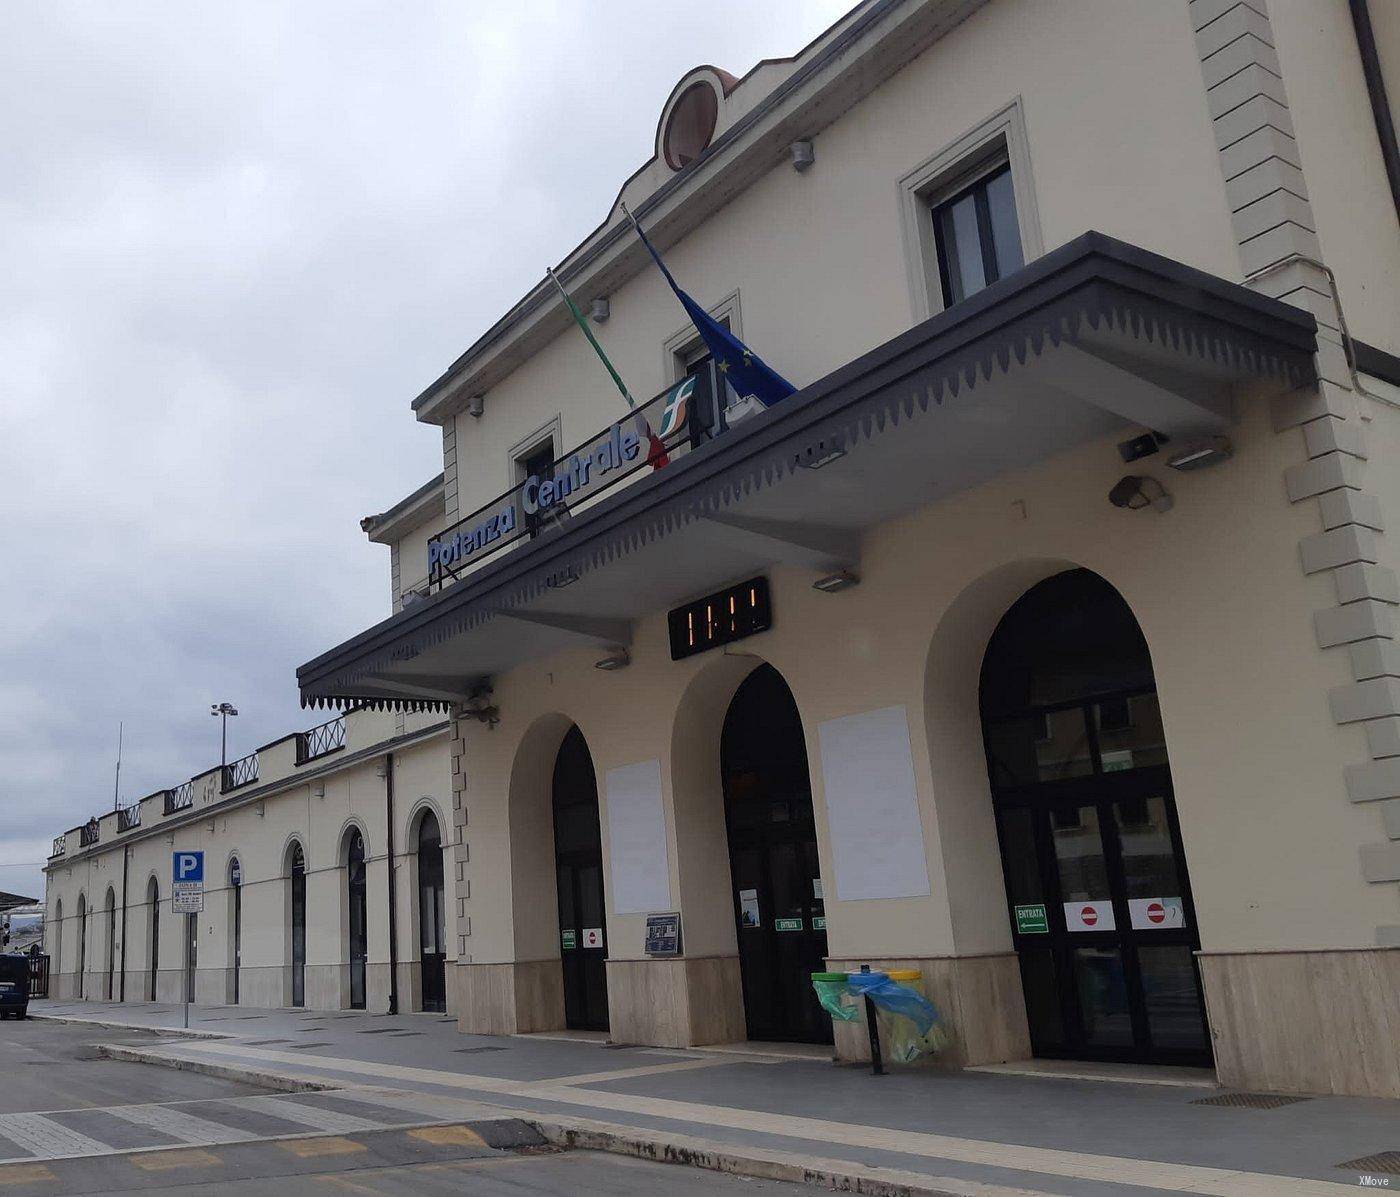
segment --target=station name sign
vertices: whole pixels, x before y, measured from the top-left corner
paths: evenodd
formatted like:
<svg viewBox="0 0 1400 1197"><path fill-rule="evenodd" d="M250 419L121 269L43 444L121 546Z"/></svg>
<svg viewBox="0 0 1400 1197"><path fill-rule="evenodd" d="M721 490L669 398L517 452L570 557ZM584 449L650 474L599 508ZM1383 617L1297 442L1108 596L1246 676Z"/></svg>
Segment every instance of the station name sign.
<svg viewBox="0 0 1400 1197"><path fill-rule="evenodd" d="M634 425L643 423L638 419L627 425L617 423L568 458L555 464L553 477L535 474L452 531L430 540L428 547L429 579L436 579L446 570L454 571L473 556L517 534L527 521L563 513L569 500L586 497L589 492L602 489L603 481L644 459L644 438Z"/></svg>

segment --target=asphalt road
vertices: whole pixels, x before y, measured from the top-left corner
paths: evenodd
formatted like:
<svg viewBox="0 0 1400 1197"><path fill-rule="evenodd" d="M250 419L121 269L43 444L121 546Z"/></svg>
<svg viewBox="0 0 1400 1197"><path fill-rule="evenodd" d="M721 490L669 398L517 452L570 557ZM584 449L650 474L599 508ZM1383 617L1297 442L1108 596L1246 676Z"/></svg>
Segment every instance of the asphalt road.
<svg viewBox="0 0 1400 1197"><path fill-rule="evenodd" d="M527 1123L490 1116L448 1125L426 1125L421 1100L383 1089L276 1093L247 1084L144 1064L106 1060L94 1048L99 1043L151 1041L147 1033L29 1021L0 1022L0 1192L8 1196L159 1193L286 1197L288 1193L355 1193L429 1197L434 1194L467 1193L489 1197L691 1194L801 1194L804 1188L591 1152L561 1151L547 1146Z"/></svg>

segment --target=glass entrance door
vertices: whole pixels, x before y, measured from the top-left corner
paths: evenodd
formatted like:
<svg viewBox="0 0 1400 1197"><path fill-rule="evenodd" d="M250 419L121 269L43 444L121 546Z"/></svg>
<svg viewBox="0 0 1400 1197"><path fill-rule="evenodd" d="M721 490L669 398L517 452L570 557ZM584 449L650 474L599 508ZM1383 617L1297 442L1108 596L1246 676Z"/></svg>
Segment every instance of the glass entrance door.
<svg viewBox="0 0 1400 1197"><path fill-rule="evenodd" d="M1204 1065L1212 1058L1195 955L1199 942L1159 707L1145 644L1126 604L1103 580L1081 570L1051 578L1028 593L1006 616L989 644L982 679L983 726L1007 891L1008 917L1020 963L1033 1049L1037 1055Z"/></svg>
<svg viewBox="0 0 1400 1197"><path fill-rule="evenodd" d="M553 781L553 809L560 946L563 971L566 1026L571 1029L605 1030L609 1028L606 969L607 949L602 853L595 772L586 742L576 726L565 737L556 760Z"/></svg>
<svg viewBox="0 0 1400 1197"><path fill-rule="evenodd" d="M722 741L722 763L738 947L748 1038L756 1040L831 1043L831 1021L817 1003L810 982L810 973L825 970L827 949L823 895L805 744L799 714L787 685L778 672L766 664L753 671L738 690L727 714Z"/></svg>

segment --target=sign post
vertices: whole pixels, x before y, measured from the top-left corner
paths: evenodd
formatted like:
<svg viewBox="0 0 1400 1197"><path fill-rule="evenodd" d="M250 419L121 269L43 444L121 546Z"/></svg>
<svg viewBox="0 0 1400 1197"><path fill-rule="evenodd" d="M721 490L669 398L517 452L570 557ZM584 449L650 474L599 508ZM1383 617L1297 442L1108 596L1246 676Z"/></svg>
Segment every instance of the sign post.
<svg viewBox="0 0 1400 1197"><path fill-rule="evenodd" d="M193 984L191 949L194 939L192 922L204 909L204 851L173 851L172 868L172 912L186 914L184 1001L184 1027L188 1030L190 997Z"/></svg>

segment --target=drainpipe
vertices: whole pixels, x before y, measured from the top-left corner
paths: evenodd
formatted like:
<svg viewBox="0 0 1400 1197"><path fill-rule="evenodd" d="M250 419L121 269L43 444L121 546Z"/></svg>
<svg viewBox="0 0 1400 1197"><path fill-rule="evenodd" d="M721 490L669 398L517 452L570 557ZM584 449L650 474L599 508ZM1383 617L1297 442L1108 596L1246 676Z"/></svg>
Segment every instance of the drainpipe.
<svg viewBox="0 0 1400 1197"><path fill-rule="evenodd" d="M387 837L387 870L389 957L390 973L388 1014L398 1014L397 953L395 878L394 801L394 755L390 752L385 755L385 782Z"/></svg>
<svg viewBox="0 0 1400 1197"><path fill-rule="evenodd" d="M1350 10L1365 80L1381 150L1384 165L1398 219L1400 219L1400 149L1397 145L1397 136L1390 110L1382 69L1378 53L1367 0L1350 0Z"/></svg>
<svg viewBox="0 0 1400 1197"><path fill-rule="evenodd" d="M126 975L125 962L127 939L127 907L129 856L129 844L123 844L123 876L121 926L121 954L120 993L119 1000L125 1002L125 979Z"/></svg>

